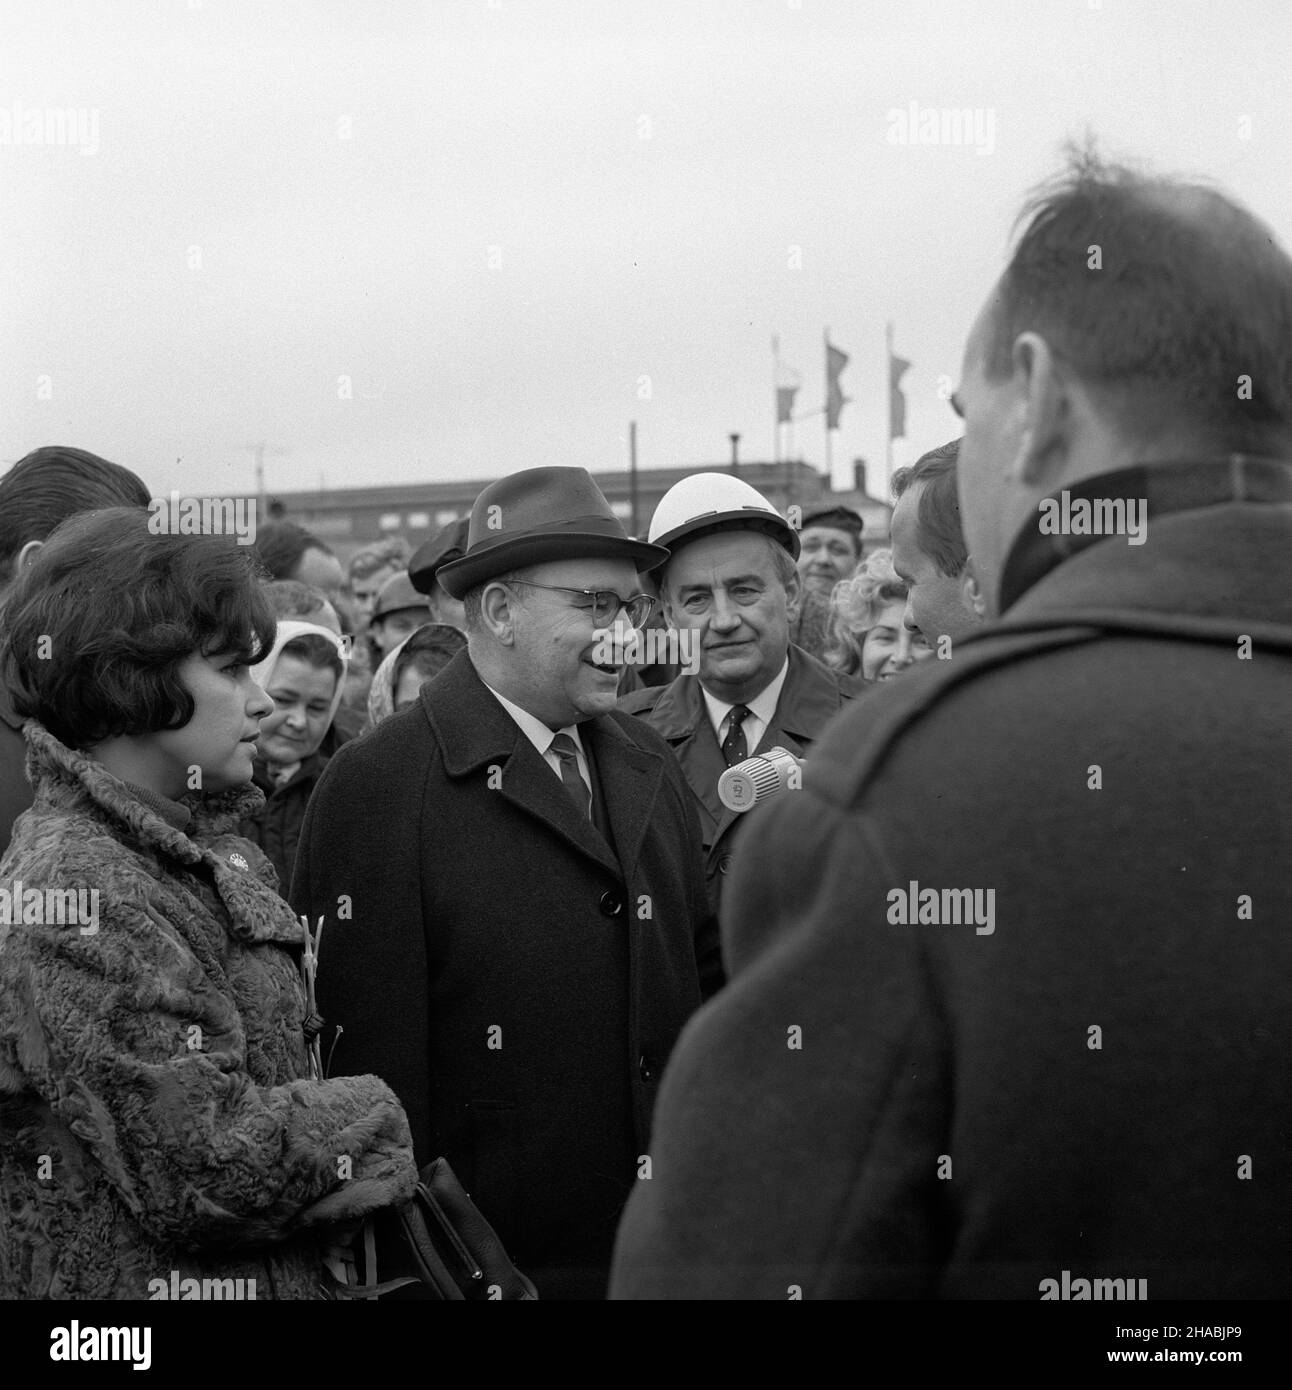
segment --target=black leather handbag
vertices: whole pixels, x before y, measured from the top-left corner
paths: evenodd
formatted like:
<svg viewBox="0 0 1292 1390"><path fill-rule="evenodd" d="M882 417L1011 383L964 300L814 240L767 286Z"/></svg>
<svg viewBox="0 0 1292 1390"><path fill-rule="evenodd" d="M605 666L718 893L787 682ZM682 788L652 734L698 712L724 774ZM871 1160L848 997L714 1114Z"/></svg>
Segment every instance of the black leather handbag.
<svg viewBox="0 0 1292 1390"><path fill-rule="evenodd" d="M500 1301L531 1301L539 1299L534 1285L512 1262L493 1229L462 1187L447 1160L441 1156L421 1170L414 1195L403 1205L380 1212L364 1223L344 1284L332 1276L331 1293L343 1299L372 1299L400 1293L401 1299ZM382 1272L396 1277L378 1278L378 1250L383 1251Z"/></svg>

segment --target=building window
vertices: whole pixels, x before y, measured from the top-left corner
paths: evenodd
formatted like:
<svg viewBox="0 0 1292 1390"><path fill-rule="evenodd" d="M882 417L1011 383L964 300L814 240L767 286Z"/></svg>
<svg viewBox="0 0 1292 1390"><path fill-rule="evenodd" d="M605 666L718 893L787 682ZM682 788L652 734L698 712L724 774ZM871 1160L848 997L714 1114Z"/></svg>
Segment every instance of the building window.
<svg viewBox="0 0 1292 1390"><path fill-rule="evenodd" d="M631 515L632 510L630 501L614 501L611 504L612 513L620 520L627 520Z"/></svg>
<svg viewBox="0 0 1292 1390"><path fill-rule="evenodd" d="M408 529L428 529L430 525L430 518L429 513L422 511L416 511L409 514L407 522Z"/></svg>
<svg viewBox="0 0 1292 1390"><path fill-rule="evenodd" d="M436 512L436 525L441 528L459 519L457 510L449 510L441 509Z"/></svg>
<svg viewBox="0 0 1292 1390"><path fill-rule="evenodd" d="M400 529L403 523L401 514L397 513L384 513L379 518L379 528L383 531L392 531Z"/></svg>

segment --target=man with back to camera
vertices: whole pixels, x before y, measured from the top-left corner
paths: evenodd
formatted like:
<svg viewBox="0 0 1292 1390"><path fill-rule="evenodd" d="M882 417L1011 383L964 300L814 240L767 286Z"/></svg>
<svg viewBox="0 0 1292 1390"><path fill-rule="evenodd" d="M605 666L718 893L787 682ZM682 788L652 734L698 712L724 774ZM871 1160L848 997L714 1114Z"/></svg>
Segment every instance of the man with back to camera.
<svg viewBox="0 0 1292 1390"><path fill-rule="evenodd" d="M959 479L966 534L994 623L840 718L806 769L803 789L761 815L738 852L722 925L731 983L688 1027L667 1072L657 1113L653 1181L637 1188L619 1233L612 1297L809 1298L1286 1298L1292 1291L1286 1248L1292 1213L1285 1126L1292 1039L1288 789L1292 782L1292 261L1265 225L1211 187L1143 176L1078 155L1066 176L1036 196L1013 256L970 333L955 404L965 420Z"/></svg>

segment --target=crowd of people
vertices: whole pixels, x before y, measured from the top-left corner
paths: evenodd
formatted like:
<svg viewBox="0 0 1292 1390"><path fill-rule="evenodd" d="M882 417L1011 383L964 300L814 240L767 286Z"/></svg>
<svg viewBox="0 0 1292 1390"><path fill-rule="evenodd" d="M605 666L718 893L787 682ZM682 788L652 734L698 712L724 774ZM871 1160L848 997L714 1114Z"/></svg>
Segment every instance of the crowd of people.
<svg viewBox="0 0 1292 1390"><path fill-rule="evenodd" d="M445 1156L541 1298L1038 1298L1059 1275L1147 1283L1152 1298L1285 1297L1292 1194L1285 1155L1292 810L1292 262L1262 224L1220 192L1081 159L1034 200L1008 266L969 333L955 406L965 431L895 474L891 536L870 551L857 513L824 503L796 526L739 476L696 472L668 489L642 537L629 536L586 470L539 465L491 482L464 516L415 550L393 536L342 560L289 518L263 524L253 545L150 527L148 486L130 470L77 448L37 448L0 481L0 1297L134 1299L171 1276L256 1279L260 1297L314 1298L365 1220L407 1199L426 1164ZM719 795L725 773L780 748L802 776L749 813ZM1147 533L1040 524L1054 498L1107 518L1142 500ZM315 1014L301 978L304 924L322 923ZM631 658L633 635L653 631L675 645Z"/></svg>

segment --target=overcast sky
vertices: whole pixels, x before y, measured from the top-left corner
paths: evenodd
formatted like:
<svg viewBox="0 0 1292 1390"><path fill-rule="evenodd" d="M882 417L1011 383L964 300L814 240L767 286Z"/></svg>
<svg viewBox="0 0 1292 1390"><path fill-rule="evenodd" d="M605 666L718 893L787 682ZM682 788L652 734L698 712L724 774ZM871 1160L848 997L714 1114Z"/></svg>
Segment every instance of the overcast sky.
<svg viewBox="0 0 1292 1390"><path fill-rule="evenodd" d="M1292 7L1286 0L905 0L429 0L0 0L0 469L42 443L76 444L133 467L153 490L250 491L253 442L266 441L269 490L488 477L539 464L625 467L628 420L637 419L641 466L726 464L733 430L747 462L773 456L773 333L803 380L797 410L822 407L824 327L851 358L841 382L851 398L832 443L838 479L864 454L880 494L886 430L884 323L891 318L907 373L908 437L893 446L897 465L959 433L938 381L957 377L965 333L1006 256L1011 225L1026 190L1058 166L1062 141L1092 129L1104 152L1219 181L1291 241ZM927 112L971 110L978 121L958 146L905 141L892 113L913 106L927 131ZM795 451L824 466L823 422L817 414L795 425ZM61 144L46 111L80 112Z"/></svg>

